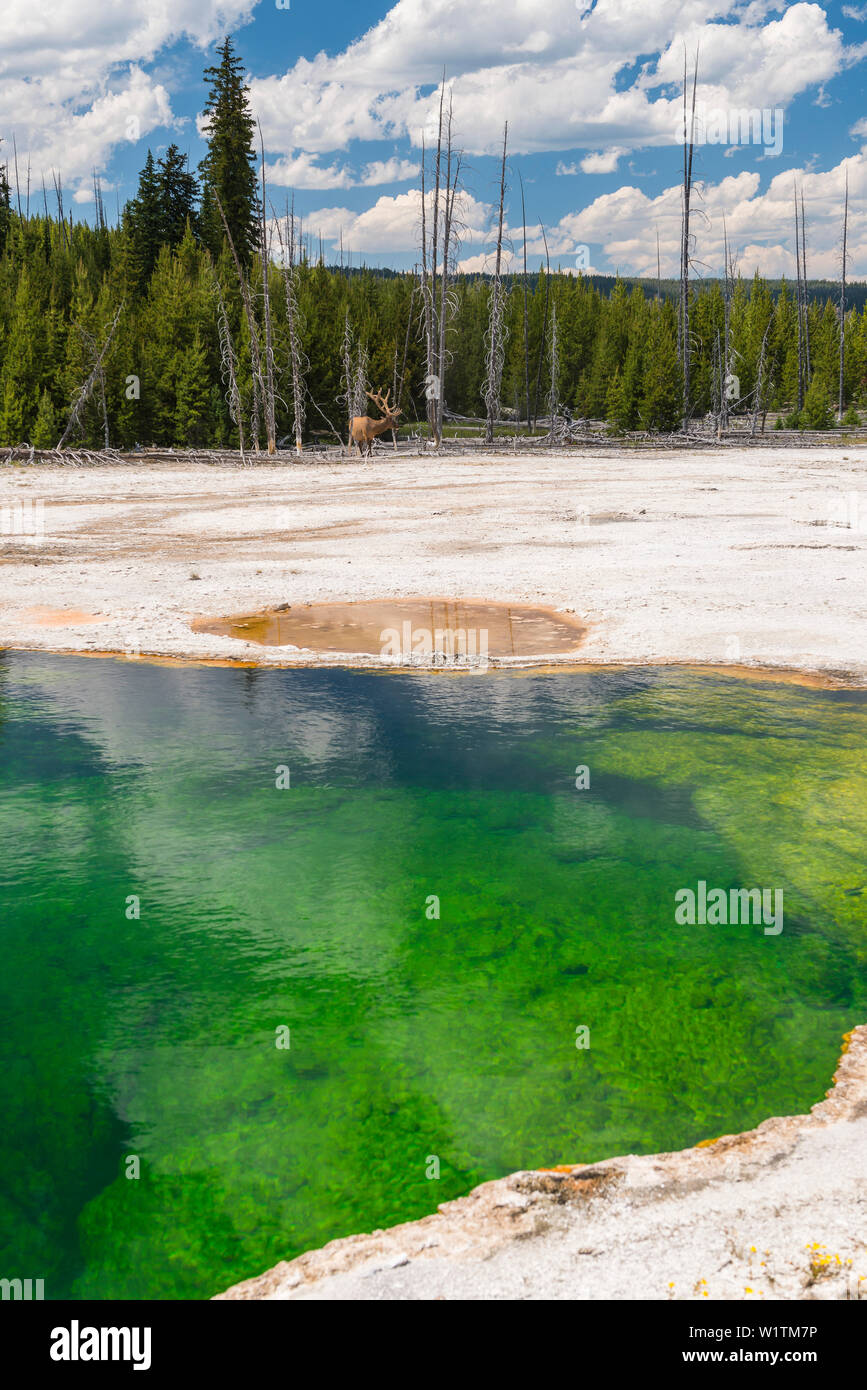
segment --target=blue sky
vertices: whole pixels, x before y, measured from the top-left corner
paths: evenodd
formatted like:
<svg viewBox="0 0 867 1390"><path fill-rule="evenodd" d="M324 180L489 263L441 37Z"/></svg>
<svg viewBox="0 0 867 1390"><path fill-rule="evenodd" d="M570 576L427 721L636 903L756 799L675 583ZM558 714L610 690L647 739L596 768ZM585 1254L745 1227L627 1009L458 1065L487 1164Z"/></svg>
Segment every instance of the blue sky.
<svg viewBox="0 0 867 1390"><path fill-rule="evenodd" d="M197 123L205 95L202 73L221 34L230 30L250 76L252 103L264 129L271 192L280 205L291 187L308 231L323 235L330 260L341 234L355 261L406 267L415 263L420 131L429 124L444 66L454 105L456 140L465 153L464 235L458 261L466 270L488 266L502 122L510 122L510 184L507 221L512 246L519 255L523 236L517 173L525 180L530 264L539 264L543 220L554 261L570 269L585 256L594 270L655 274L658 233L663 273L675 272L678 256L680 146L677 142L678 83L685 49L700 52L698 104L709 140L697 149L697 261L705 274L721 268L723 217L743 272L792 273L791 202L793 183L803 188L808 220L808 270L813 274L835 274L844 178L848 175L852 213L850 275L867 275L867 121L862 93L867 52L867 4L731 3L720 0L400 0L393 5L362 0L289 0L289 9L273 0L61 0L38 11L29 0L5 0L0 69L0 135L7 160L16 136L21 180L30 157L32 195L41 198L40 174L58 170L79 217L92 217L91 169L101 172L109 210L133 194L146 151L177 141L196 165L205 148ZM766 111L759 143L743 143L737 113L751 108Z"/></svg>

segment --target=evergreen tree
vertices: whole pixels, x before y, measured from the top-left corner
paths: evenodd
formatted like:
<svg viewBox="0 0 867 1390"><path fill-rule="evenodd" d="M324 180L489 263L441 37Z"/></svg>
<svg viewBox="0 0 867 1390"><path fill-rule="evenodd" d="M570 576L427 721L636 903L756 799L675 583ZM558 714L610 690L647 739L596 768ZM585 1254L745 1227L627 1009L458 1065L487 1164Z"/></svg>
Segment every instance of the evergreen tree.
<svg viewBox="0 0 867 1390"><path fill-rule="evenodd" d="M639 408L639 415L642 426L647 430L668 431L675 429L681 417L681 382L673 328L667 305L660 311L655 311L652 316L647 352L647 369L644 376L644 388Z"/></svg>
<svg viewBox="0 0 867 1390"><path fill-rule="evenodd" d="M231 37L227 35L219 52L220 64L206 68L204 76L211 84L204 112L207 122L208 151L200 166L202 185L201 235L215 258L219 256L224 233L215 195L219 198L238 255L244 265L249 265L255 249L259 206L254 139L255 125L248 102L248 89L243 81L241 60L234 52Z"/></svg>
<svg viewBox="0 0 867 1390"><path fill-rule="evenodd" d="M637 340L630 343L622 371L618 367L608 394L606 419L619 431L630 431L636 429L640 422L640 407L642 396L642 356L640 344Z"/></svg>
<svg viewBox="0 0 867 1390"><path fill-rule="evenodd" d="M583 407L586 413L594 418L603 418L606 412L608 390L616 369L623 366L628 341L629 323L629 302L623 282L619 278L607 304L601 323L590 373L589 385Z"/></svg>
<svg viewBox="0 0 867 1390"><path fill-rule="evenodd" d="M831 406L828 390L820 374L816 372L807 391L801 416L801 427L811 429L829 429L833 424L834 418Z"/></svg>
<svg viewBox="0 0 867 1390"><path fill-rule="evenodd" d="M12 381L7 379L4 383L0 403L0 447L7 445L12 446L25 440L25 421L22 401L17 395Z"/></svg>
<svg viewBox="0 0 867 1390"><path fill-rule="evenodd" d="M197 330L192 344L184 353L179 353L176 368L176 404L174 420L175 439L179 443L190 445L201 444L204 440L208 412L210 372L207 351Z"/></svg>
<svg viewBox="0 0 867 1390"><path fill-rule="evenodd" d="M24 267L18 282L13 315L10 322L8 347L2 355L2 369L0 373L0 395L3 401L0 429L0 443L14 445L27 438L36 414L45 355L45 331L38 291L30 272Z"/></svg>
<svg viewBox="0 0 867 1390"><path fill-rule="evenodd" d="M143 170L140 175L137 197L129 202L125 211L125 220L132 244L135 272L140 290L144 289L154 270L163 239L163 217L162 213L160 180L152 153L149 148Z"/></svg>
<svg viewBox="0 0 867 1390"><path fill-rule="evenodd" d="M44 388L41 396L35 421L31 434L31 442L36 449L46 449L53 448L57 443L61 430L57 420L57 415L48 390Z"/></svg>
<svg viewBox="0 0 867 1390"><path fill-rule="evenodd" d="M187 222L196 231L196 204L198 197L198 185L195 176L187 167L187 156L181 152L176 144L171 144L157 166L157 182L160 216L160 234L162 244L173 246L180 244L184 237Z"/></svg>

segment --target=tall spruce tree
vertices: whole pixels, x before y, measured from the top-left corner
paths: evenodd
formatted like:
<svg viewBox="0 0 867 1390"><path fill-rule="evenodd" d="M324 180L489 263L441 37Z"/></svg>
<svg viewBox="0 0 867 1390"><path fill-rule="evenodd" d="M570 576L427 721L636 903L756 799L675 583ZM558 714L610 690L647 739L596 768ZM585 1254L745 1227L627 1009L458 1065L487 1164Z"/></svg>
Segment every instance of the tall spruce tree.
<svg viewBox="0 0 867 1390"><path fill-rule="evenodd" d="M186 350L177 352L175 363L175 387L176 403L174 417L174 432L176 442L185 445L197 445L202 443L205 437L210 399L210 366L206 348L197 329L193 341Z"/></svg>
<svg viewBox="0 0 867 1390"><path fill-rule="evenodd" d="M0 351L0 398L0 443L14 445L27 438L37 411L45 353L45 332L44 317L33 275L25 265L19 278L10 326L9 340L5 351Z"/></svg>
<svg viewBox="0 0 867 1390"><path fill-rule="evenodd" d="M55 445L62 428L58 422L57 415L48 390L44 388L41 395L35 420L31 433L30 441L36 449L50 449Z"/></svg>
<svg viewBox="0 0 867 1390"><path fill-rule="evenodd" d="M179 245L184 238L187 221L195 233L197 224L196 207L199 189L196 177L187 167L187 157L174 142L169 147L157 166L157 184L160 214L160 228L162 243L173 247Z"/></svg>
<svg viewBox="0 0 867 1390"><path fill-rule="evenodd" d="M215 258L219 257L224 235L217 199L222 207L234 244L243 265L249 267L256 244L259 206L254 138L255 124L248 102L248 89L243 80L241 59L234 53L231 36L227 36L219 50L220 64L206 69L204 75L211 85L204 111L207 123L208 152L201 163L202 199L200 218L202 239Z"/></svg>
<svg viewBox="0 0 867 1390"><path fill-rule="evenodd" d="M607 394L606 407L606 418L617 430L628 431L637 429L640 422L639 408L642 400L643 365L642 346L637 334L628 347L623 368L616 370Z"/></svg>
<svg viewBox="0 0 867 1390"><path fill-rule="evenodd" d="M647 368L644 377L644 389L639 406L639 418L643 429L654 431L671 431L675 429L680 418L682 375L677 356L674 328L669 305L655 306L650 316L650 327L646 351Z"/></svg>
<svg viewBox="0 0 867 1390"><path fill-rule="evenodd" d="M135 274L140 292L144 290L154 270L163 238L161 196L159 176L152 152L148 149L146 160L139 178L139 185L136 197L129 202L125 210L125 224L130 236Z"/></svg>

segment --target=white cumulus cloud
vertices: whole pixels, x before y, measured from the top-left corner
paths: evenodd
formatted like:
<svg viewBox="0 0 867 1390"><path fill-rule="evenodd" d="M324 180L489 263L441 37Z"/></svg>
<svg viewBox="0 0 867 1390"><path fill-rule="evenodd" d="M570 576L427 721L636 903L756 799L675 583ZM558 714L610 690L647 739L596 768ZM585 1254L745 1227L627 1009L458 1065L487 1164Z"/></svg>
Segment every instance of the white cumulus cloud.
<svg viewBox="0 0 867 1390"><path fill-rule="evenodd" d="M142 70L166 46L184 37L202 48L249 18L258 0L58 0L38 5L31 0L4 0L0 14L0 134L8 144L15 133L20 162L30 160L33 179L57 169L67 181L87 187L93 167L103 168L113 149L127 139L148 135L155 127L173 124L170 95L165 85Z"/></svg>

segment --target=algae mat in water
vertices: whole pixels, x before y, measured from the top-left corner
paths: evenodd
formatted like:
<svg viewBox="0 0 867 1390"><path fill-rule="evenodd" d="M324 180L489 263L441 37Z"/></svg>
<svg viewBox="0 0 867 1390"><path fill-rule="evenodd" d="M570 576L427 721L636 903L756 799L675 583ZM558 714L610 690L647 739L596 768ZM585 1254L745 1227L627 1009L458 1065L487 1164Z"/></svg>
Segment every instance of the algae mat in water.
<svg viewBox="0 0 867 1390"><path fill-rule="evenodd" d="M843 1032L867 1017L867 893L863 855L867 825L867 700L862 693L817 691L675 670L461 677L179 668L21 653L0 658L0 837L2 860L0 1276L45 1278L47 1297L202 1297L329 1239L423 1215L482 1180L519 1168L676 1148L809 1107L828 1087ZM784 931L772 937L759 926L678 926L674 893L698 884L784 891Z"/></svg>

